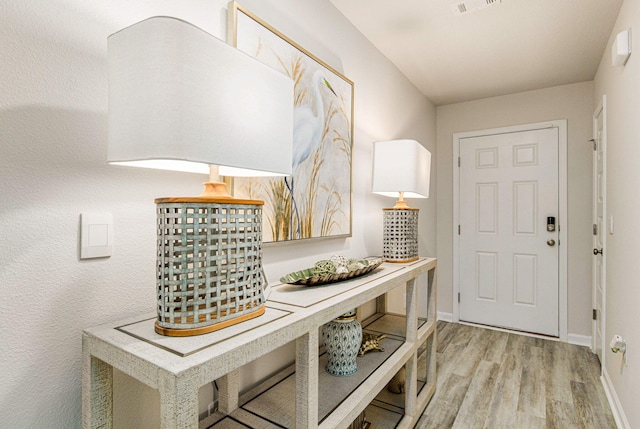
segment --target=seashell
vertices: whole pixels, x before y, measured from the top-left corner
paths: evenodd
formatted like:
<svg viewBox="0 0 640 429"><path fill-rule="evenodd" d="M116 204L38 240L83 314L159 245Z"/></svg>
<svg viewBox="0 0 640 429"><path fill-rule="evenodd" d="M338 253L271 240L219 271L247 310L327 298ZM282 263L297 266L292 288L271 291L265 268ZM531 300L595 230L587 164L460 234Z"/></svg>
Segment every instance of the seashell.
<svg viewBox="0 0 640 429"><path fill-rule="evenodd" d="M394 376L388 383L387 388L390 392L398 394L405 392L406 376L406 370L403 366Z"/></svg>
<svg viewBox="0 0 640 429"><path fill-rule="evenodd" d="M359 269L364 268L364 264L357 262L352 263L350 262L348 266L348 270L349 272L358 270Z"/></svg>
<svg viewBox="0 0 640 429"><path fill-rule="evenodd" d="M380 341L388 336L385 334L378 336L367 333L363 333L363 337L361 346L358 355L362 356L370 351L375 351L382 352L385 350L380 347Z"/></svg>

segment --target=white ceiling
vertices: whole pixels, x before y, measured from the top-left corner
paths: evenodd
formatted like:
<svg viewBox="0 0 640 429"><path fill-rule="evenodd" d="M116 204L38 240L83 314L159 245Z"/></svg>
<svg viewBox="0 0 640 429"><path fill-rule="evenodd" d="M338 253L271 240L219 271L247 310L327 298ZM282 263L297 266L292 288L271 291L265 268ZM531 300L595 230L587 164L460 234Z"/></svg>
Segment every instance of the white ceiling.
<svg viewBox="0 0 640 429"><path fill-rule="evenodd" d="M441 105L584 81L593 79L623 0L503 0L500 4L460 16L454 14L450 0L330 0L365 36L407 76L410 81L436 105Z"/></svg>

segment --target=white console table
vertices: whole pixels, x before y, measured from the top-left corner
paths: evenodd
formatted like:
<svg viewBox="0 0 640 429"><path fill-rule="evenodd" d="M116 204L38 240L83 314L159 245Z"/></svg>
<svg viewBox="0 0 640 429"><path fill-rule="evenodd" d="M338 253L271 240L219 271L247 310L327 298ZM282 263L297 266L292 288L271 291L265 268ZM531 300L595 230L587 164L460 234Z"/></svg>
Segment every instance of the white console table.
<svg viewBox="0 0 640 429"><path fill-rule="evenodd" d="M379 395L391 395L383 388L400 368L406 367L406 392L385 403L403 399L401 404L387 406L399 416L396 428L412 428L435 391L436 321L436 259L423 258L408 264L385 263L368 275L344 282L314 287L274 284L263 316L211 333L193 337L165 337L154 333L155 314L138 317L85 330L83 334L83 429L112 428L113 385L112 372L116 368L159 391L161 400L161 427L165 429L226 428L225 418L242 421L243 414L250 414L251 423L242 423L250 427L342 428L348 426ZM358 359L359 372L349 377L334 377L325 373L319 353L319 328L334 318L377 298L377 313L362 322L364 329L376 333L388 333L388 339L383 340L384 353L371 352ZM276 382L267 381L240 398L238 390L238 368L294 340L296 344L295 366L276 376ZM263 418L255 411L248 412L243 408L261 405L254 399L271 390L276 394L290 384L291 412ZM220 412L202 422L198 421L198 388L218 379ZM406 286L406 316L387 314L385 293L399 286ZM419 318L416 277L427 272L427 318ZM338 385L344 397L336 397L333 387ZM288 384L277 380L289 380Z"/></svg>

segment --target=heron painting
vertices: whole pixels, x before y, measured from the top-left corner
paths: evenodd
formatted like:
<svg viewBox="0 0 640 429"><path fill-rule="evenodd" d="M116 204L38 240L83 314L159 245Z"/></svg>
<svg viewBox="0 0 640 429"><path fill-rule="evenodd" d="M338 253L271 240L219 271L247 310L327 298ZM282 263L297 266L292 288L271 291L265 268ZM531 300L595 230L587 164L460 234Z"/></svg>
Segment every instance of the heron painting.
<svg viewBox="0 0 640 429"><path fill-rule="evenodd" d="M263 238L265 242L274 242L324 237L351 236L351 187L353 111L353 83L335 70L235 2L230 2L229 7L229 40L239 49L289 76L294 82L294 98L292 176L284 178L234 178L233 192L236 196L263 200Z"/></svg>

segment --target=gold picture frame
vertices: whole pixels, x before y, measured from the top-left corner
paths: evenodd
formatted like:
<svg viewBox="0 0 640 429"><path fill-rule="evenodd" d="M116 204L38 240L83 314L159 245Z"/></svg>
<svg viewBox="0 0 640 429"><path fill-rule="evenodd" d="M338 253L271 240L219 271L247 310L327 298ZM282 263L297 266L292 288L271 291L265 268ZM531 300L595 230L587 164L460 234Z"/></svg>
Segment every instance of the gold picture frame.
<svg viewBox="0 0 640 429"><path fill-rule="evenodd" d="M234 178L232 188L235 197L263 200L263 242L282 242L306 239L336 237L350 237L352 233L352 168L354 87L353 82L237 3L233 1L228 4L228 43L264 63L290 76L294 82L294 141L292 165L293 173L289 178Z"/></svg>

